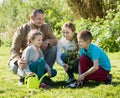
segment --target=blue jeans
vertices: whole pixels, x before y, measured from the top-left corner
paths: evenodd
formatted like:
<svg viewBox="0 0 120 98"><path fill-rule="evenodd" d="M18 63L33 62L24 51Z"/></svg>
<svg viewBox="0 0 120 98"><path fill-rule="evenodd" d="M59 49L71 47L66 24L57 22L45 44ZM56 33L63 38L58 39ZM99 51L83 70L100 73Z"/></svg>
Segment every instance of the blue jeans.
<svg viewBox="0 0 120 98"><path fill-rule="evenodd" d="M41 58L35 61L29 65L30 70L38 75L38 79L40 79L45 73L45 68L46 60L45 62L44 58ZM52 76L50 77L52 77L56 76L57 72L55 69L51 69L51 72Z"/></svg>

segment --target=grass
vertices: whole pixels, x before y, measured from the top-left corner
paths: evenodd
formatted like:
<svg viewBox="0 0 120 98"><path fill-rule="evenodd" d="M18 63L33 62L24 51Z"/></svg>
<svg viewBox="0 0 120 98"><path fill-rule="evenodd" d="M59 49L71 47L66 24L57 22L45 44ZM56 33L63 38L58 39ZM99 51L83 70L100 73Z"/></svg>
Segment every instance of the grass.
<svg viewBox="0 0 120 98"><path fill-rule="evenodd" d="M40 89L27 89L25 85L23 86L18 86L17 81L18 83L18 77L11 72L9 66L8 67L9 54L10 56L9 52L10 48L4 47L0 47L0 98L120 98L120 52L116 53L108 53L108 55L111 61L112 67L111 73L113 74L113 84L111 85L106 85L101 83L91 81L89 85L81 88L77 88L73 89L69 88L64 88L65 85L66 87L65 81L67 78L67 76L64 71L59 65L55 64L54 68L56 68L58 73L58 74L56 77L52 78L55 82L55 84L50 90ZM75 74L76 79L77 78L77 74Z"/></svg>

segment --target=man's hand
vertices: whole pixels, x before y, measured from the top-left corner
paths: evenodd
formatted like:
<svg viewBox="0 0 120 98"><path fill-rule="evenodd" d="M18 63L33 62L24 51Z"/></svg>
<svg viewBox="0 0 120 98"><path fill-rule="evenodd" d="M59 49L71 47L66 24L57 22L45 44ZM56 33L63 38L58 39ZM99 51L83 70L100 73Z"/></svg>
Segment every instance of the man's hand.
<svg viewBox="0 0 120 98"><path fill-rule="evenodd" d="M18 66L22 69L26 68L27 64L26 60L24 60L24 56L23 58L20 58L17 63L18 63Z"/></svg>
<svg viewBox="0 0 120 98"><path fill-rule="evenodd" d="M43 41L42 46L41 44L41 48L44 52L48 46L48 45L47 41Z"/></svg>
<svg viewBox="0 0 120 98"><path fill-rule="evenodd" d="M64 71L67 71L69 67L66 63L64 66L63 64L63 68L66 70Z"/></svg>

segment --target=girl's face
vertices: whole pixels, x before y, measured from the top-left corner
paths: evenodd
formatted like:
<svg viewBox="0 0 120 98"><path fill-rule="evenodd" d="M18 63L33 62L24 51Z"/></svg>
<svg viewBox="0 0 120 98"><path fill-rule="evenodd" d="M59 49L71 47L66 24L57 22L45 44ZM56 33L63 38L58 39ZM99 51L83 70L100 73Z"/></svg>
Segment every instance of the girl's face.
<svg viewBox="0 0 120 98"><path fill-rule="evenodd" d="M63 36L68 40L72 41L74 36L75 32L73 32L70 28L66 27L65 27L61 30L63 30Z"/></svg>
<svg viewBox="0 0 120 98"><path fill-rule="evenodd" d="M80 48L86 48L84 49L88 50L90 41L88 40L84 41L83 39L79 39L78 37L78 44Z"/></svg>
<svg viewBox="0 0 120 98"><path fill-rule="evenodd" d="M41 35L37 35L36 37L35 35L35 39L31 40L31 44L38 48L40 48L41 44L42 46L42 41L43 37Z"/></svg>

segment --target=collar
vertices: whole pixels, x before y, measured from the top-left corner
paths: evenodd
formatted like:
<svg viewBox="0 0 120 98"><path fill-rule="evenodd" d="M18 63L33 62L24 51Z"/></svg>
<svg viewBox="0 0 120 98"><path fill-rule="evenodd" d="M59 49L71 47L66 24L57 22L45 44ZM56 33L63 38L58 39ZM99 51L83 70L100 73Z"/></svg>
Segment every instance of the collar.
<svg viewBox="0 0 120 98"><path fill-rule="evenodd" d="M31 31L32 29L36 29L40 30L40 27L39 27L35 25L30 21L29 20L29 24Z"/></svg>
<svg viewBox="0 0 120 98"><path fill-rule="evenodd" d="M35 51L39 52L40 48L38 48L33 45L31 45Z"/></svg>
<svg viewBox="0 0 120 98"><path fill-rule="evenodd" d="M92 45L90 42L88 49L88 51L84 51L86 50L83 48L83 52L86 54L87 54L91 51Z"/></svg>

